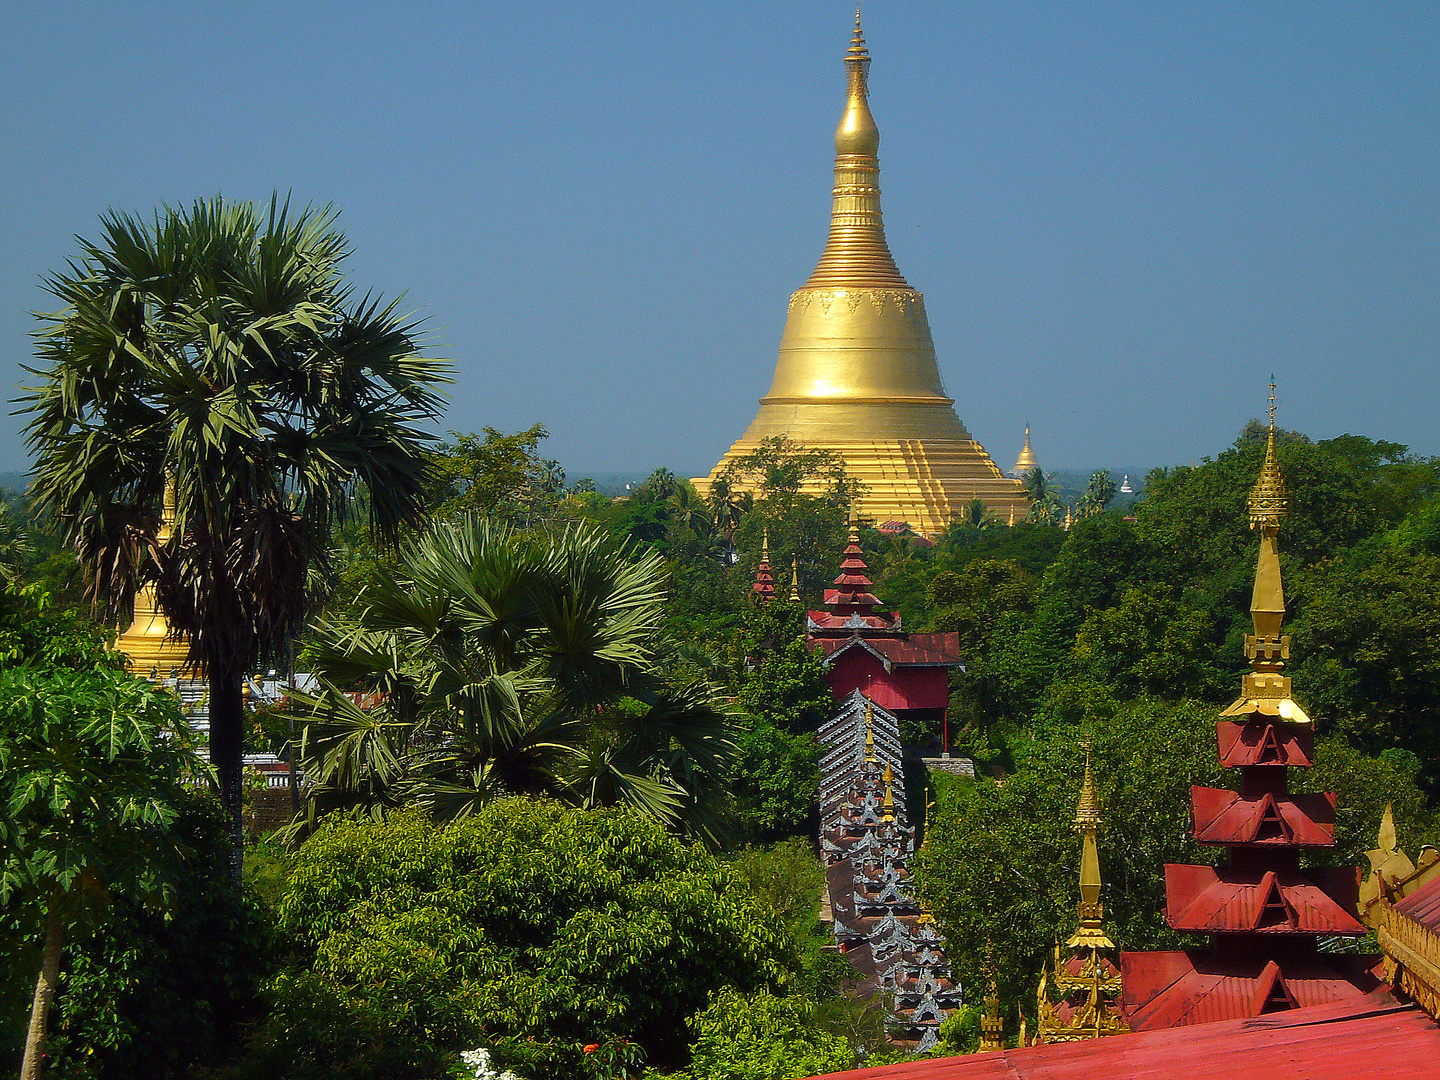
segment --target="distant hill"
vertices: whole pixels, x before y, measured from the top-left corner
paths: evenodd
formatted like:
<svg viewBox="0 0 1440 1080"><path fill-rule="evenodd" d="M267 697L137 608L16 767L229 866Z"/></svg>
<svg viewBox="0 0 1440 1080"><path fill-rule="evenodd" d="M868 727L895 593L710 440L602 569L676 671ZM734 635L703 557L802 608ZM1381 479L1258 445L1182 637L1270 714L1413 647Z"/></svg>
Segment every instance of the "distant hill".
<svg viewBox="0 0 1440 1080"><path fill-rule="evenodd" d="M10 472L0 472L0 494L8 499L20 495L30 484L30 475L26 472L14 471Z"/></svg>

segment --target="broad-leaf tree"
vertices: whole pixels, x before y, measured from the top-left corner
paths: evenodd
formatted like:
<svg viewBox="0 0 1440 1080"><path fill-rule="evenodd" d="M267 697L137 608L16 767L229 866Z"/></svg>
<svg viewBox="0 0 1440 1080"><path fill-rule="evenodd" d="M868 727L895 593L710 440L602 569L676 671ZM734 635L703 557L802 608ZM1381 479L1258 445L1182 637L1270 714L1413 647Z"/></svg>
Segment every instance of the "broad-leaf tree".
<svg viewBox="0 0 1440 1080"><path fill-rule="evenodd" d="M189 748L185 723L173 703L150 685L100 663L89 670L62 668L42 672L25 665L0 672L0 909L23 914L43 928L44 944L21 1076L25 1080L40 1076L48 1014L57 987L62 948L74 929L102 918L116 889L144 904L163 909L174 897L174 874L186 851L172 831L183 794L180 783L198 764Z"/></svg>
<svg viewBox="0 0 1440 1080"><path fill-rule="evenodd" d="M357 297L342 275L349 248L331 209L295 211L273 198L268 213L217 197L185 209L164 207L150 220L114 211L103 217L99 241L80 240L80 255L45 283L62 308L39 317L37 381L22 399L29 447L36 455L34 505L51 514L78 552L93 600L119 622L129 617L137 587L152 581L172 631L187 638L190 662L209 679L210 750L234 833L236 879L241 860L242 679L259 664L282 659L307 616L306 576L325 556L329 531L349 514L358 485L368 488L368 523L384 541L421 507L430 437L418 425L438 415L445 364L419 355L415 325L370 295ZM174 530L160 528L167 487L174 493Z"/></svg>

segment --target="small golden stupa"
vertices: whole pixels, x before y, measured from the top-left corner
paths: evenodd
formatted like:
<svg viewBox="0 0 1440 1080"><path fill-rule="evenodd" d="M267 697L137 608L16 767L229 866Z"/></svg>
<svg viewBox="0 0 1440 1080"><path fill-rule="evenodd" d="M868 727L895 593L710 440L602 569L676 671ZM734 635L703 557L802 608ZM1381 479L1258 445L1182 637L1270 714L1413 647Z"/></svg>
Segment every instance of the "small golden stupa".
<svg viewBox="0 0 1440 1080"><path fill-rule="evenodd" d="M131 672L142 677L157 679L186 672L188 644L184 638L171 635L165 617L158 604L155 585L148 582L136 592L132 622L115 641L114 648L127 657ZM176 499L173 485L167 483L163 502L161 526L156 540L162 544L171 537L176 518Z"/></svg>
<svg viewBox="0 0 1440 1080"><path fill-rule="evenodd" d="M1026 474L1040 467L1038 460L1032 449L1030 425L1026 422L1024 444L1012 471L1012 476L1023 480Z"/></svg>
<svg viewBox="0 0 1440 1080"><path fill-rule="evenodd" d="M888 248L883 228L878 181L879 133L868 104L867 78L870 58L857 14L854 36L844 62L849 76L846 106L836 134L835 180L830 236L812 276L791 297L773 381L752 424L706 477L693 481L704 495L729 464L755 450L764 438L783 436L810 449L826 449L842 460L849 474L864 484L866 511L875 521L904 520L919 533L939 533L977 497L998 515L1030 512L1020 484L1005 475L965 429L942 385L923 298L902 276ZM823 493L818 480L810 494Z"/></svg>

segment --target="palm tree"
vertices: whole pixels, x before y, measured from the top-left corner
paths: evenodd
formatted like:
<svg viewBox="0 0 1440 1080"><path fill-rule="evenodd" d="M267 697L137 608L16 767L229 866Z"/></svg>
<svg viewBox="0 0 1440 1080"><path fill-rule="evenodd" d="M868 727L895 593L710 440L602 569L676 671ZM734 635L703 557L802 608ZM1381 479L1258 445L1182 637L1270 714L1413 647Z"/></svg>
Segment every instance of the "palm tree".
<svg viewBox="0 0 1440 1080"><path fill-rule="evenodd" d="M1083 518L1104 512L1116 496L1118 489L1116 483L1108 470L1101 469L1093 472L1088 481L1086 491L1079 502L1079 516Z"/></svg>
<svg viewBox="0 0 1440 1080"><path fill-rule="evenodd" d="M22 398L28 444L38 457L32 493L38 510L51 512L78 551L91 599L114 619L128 618L138 586L151 581L172 631L188 640L190 663L209 680L210 749L234 836L233 872L238 880L241 858L242 678L261 663L282 661L307 615L306 574L325 563L329 531L352 513L356 491L364 487L369 524L383 542L420 513L430 438L415 425L438 415L445 363L418 355L416 327L369 295L357 299L344 281L342 263L350 251L330 208L293 212L276 198L267 213L217 197L185 209L163 208L152 221L114 211L103 217L100 242L81 241L81 256L44 283L63 309L39 316L37 383ZM174 494L175 527L160 529L166 489Z"/></svg>
<svg viewBox="0 0 1440 1080"><path fill-rule="evenodd" d="M687 527L700 539L708 538L714 532L714 526L708 506L695 487L686 480L677 480L672 493L667 500L673 520Z"/></svg>
<svg viewBox="0 0 1440 1080"><path fill-rule="evenodd" d="M1029 519L1038 524L1056 525L1060 523L1061 504L1045 473L1038 467L1025 473L1022 478L1026 496L1031 505Z"/></svg>
<svg viewBox="0 0 1440 1080"><path fill-rule="evenodd" d="M954 520L963 527L975 531L983 531L997 526L1001 524L984 501L978 497L970 500L965 506L963 510Z"/></svg>
<svg viewBox="0 0 1440 1080"><path fill-rule="evenodd" d="M321 621L306 658L324 688L299 700L309 711L303 754L306 772L318 781L311 805L291 833L296 838L328 808L382 813L389 806L415 802L440 819L464 816L501 793L545 793L584 806L625 804L663 821L714 838L720 778L735 748L729 737L730 721L707 685L671 685L659 672L665 568L653 552L633 561L599 529L577 525L554 537L525 536L469 515L430 530L402 550L397 573L382 577L360 596L356 622ZM361 709L351 695L358 691L370 705Z"/></svg>

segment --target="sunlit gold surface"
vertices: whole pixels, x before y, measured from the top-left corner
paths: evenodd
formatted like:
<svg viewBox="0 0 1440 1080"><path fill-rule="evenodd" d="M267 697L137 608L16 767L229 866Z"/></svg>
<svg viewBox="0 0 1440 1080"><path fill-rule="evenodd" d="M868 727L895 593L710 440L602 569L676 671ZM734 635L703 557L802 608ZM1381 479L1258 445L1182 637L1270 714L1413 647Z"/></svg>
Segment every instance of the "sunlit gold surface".
<svg viewBox="0 0 1440 1080"><path fill-rule="evenodd" d="M1280 633L1286 608L1278 549L1278 528L1287 508L1288 496L1276 453L1276 432L1274 416L1274 381L1271 385L1270 422L1265 459L1249 498L1250 523L1261 535L1251 608L1255 633L1246 637L1245 651L1252 668L1242 678L1242 695L1221 716L1275 716L1294 723L1312 723L1303 708L1291 697L1292 679L1282 673L1289 656L1290 636Z"/></svg>
<svg viewBox="0 0 1440 1080"><path fill-rule="evenodd" d="M878 180L879 132L869 108L867 85L869 58L858 19L846 59L848 97L836 137L835 179L830 236L813 274L791 297L772 384L752 424L706 478L695 480L702 493L730 462L753 451L764 438L783 435L805 446L829 450L844 461L848 472L864 484L867 515L877 521L906 520L919 532L941 532L972 498L982 498L996 513L1029 509L1018 482L1006 477L964 427L943 387L922 294L911 288L897 268L884 235ZM811 495L824 491L818 479Z"/></svg>
<svg viewBox="0 0 1440 1080"><path fill-rule="evenodd" d="M1029 472L1040 467L1038 460L1032 449L1030 427L1026 422L1024 444L1011 474L1017 478L1023 478Z"/></svg>
<svg viewBox="0 0 1440 1080"><path fill-rule="evenodd" d="M116 641L114 647L127 656L132 672L143 677L163 678L186 668L188 645L184 638L170 638L167 622L159 607L154 584L147 584L136 593L133 621ZM174 487L167 484L163 505L161 526L156 539L162 543L170 538L176 515Z"/></svg>

